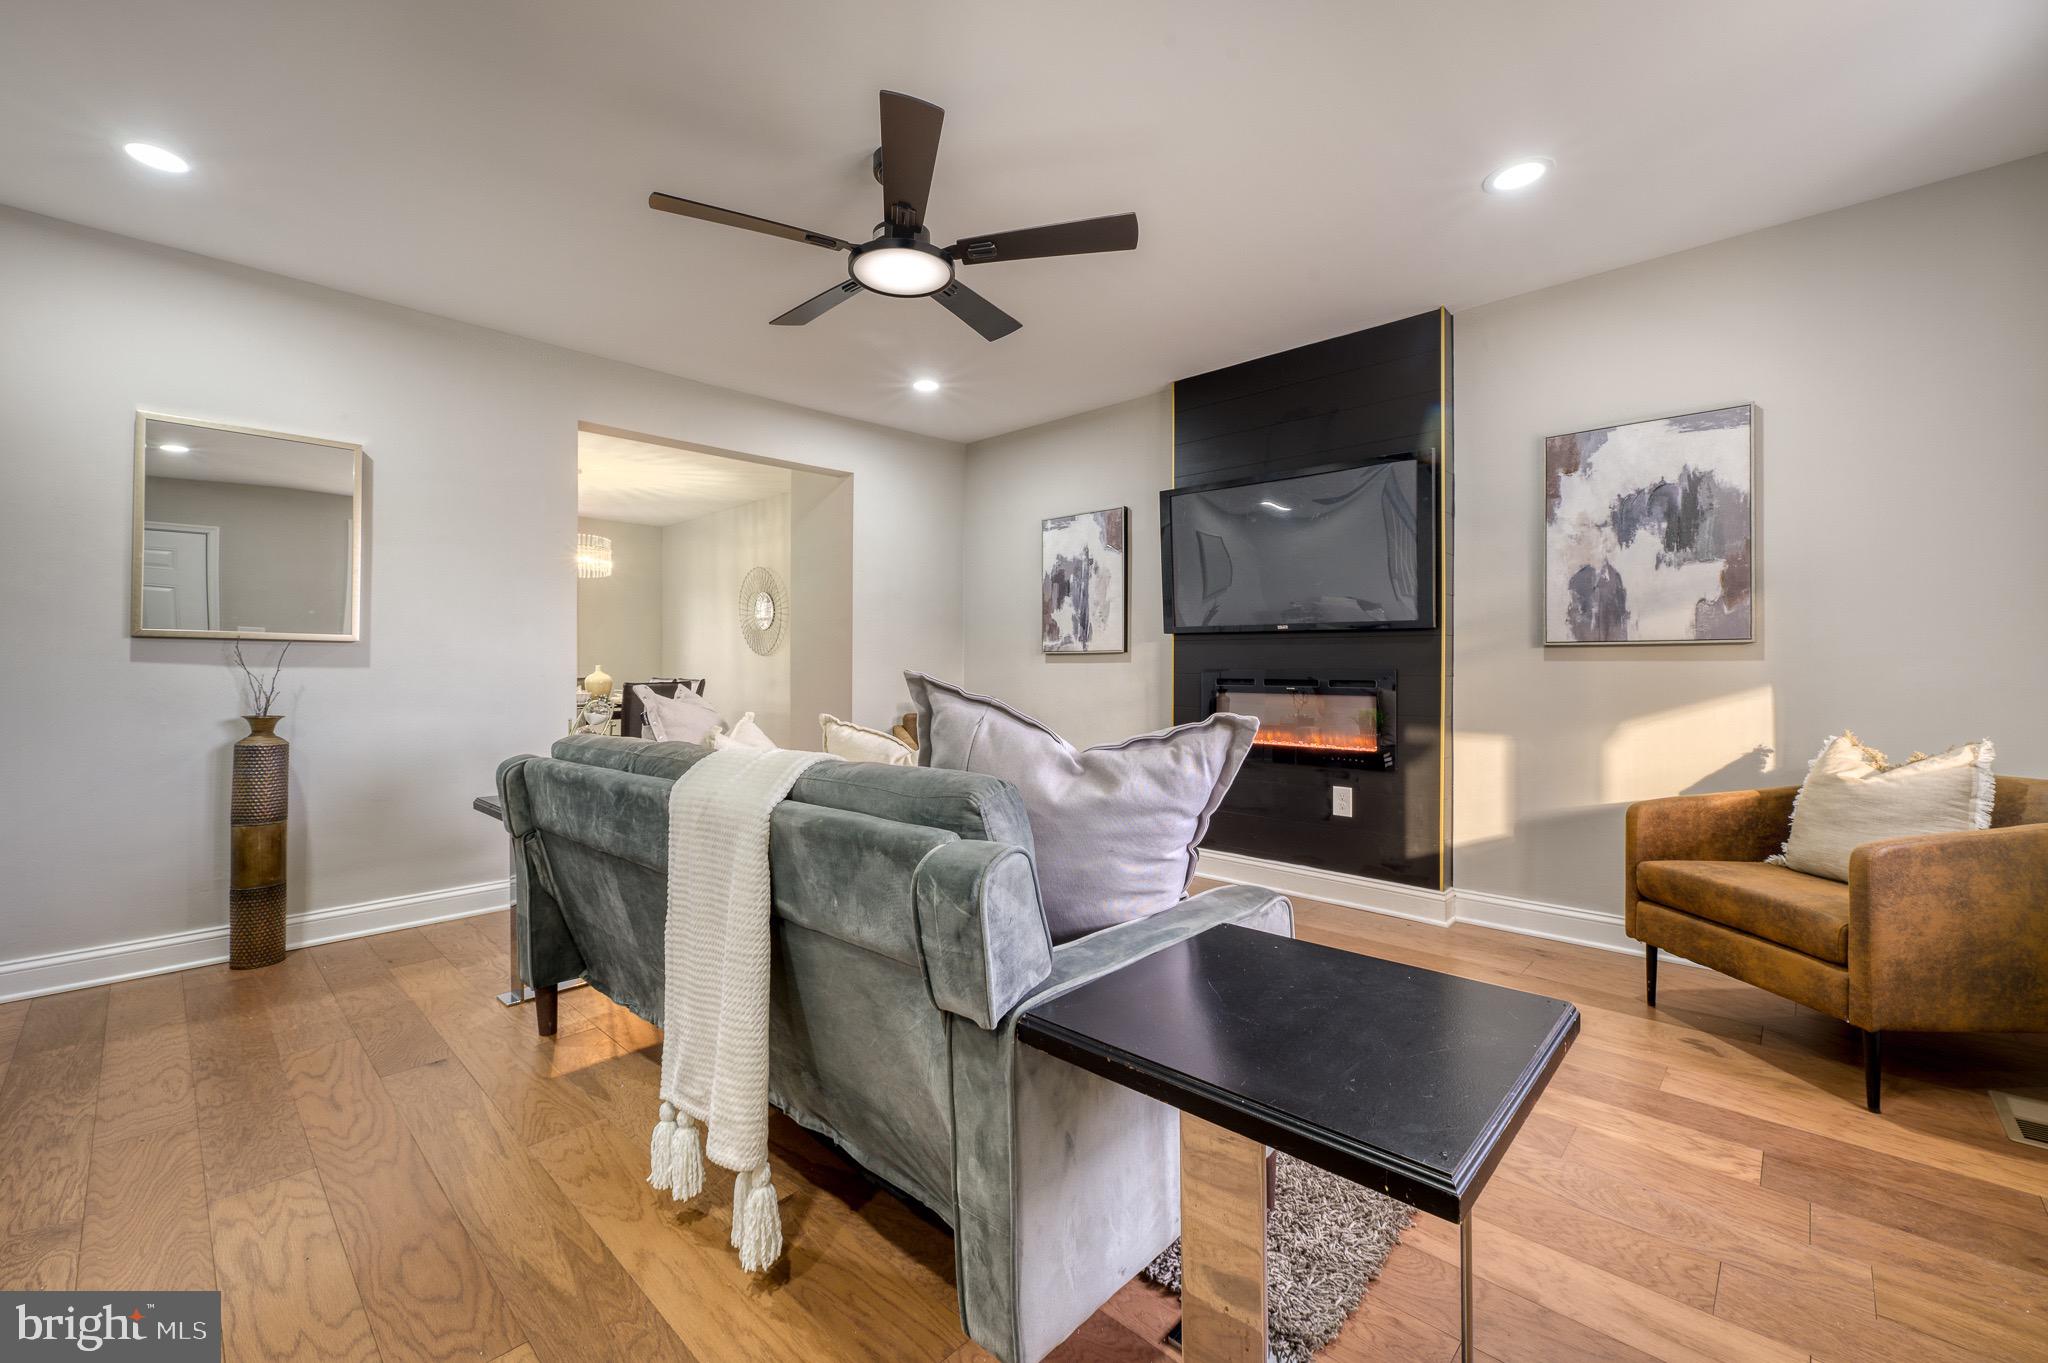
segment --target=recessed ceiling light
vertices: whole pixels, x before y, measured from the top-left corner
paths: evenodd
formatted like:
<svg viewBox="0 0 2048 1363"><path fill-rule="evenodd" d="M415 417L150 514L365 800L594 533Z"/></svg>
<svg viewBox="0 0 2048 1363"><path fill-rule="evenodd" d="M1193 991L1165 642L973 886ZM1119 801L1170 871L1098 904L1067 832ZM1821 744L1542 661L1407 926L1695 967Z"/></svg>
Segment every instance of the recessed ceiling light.
<svg viewBox="0 0 2048 1363"><path fill-rule="evenodd" d="M921 377L913 381L911 386L915 392L926 394L934 393L940 390L941 384L937 379L929 377Z"/></svg>
<svg viewBox="0 0 2048 1363"><path fill-rule="evenodd" d="M1284 513L1292 511L1292 507L1270 500L1262 500L1257 504Z"/></svg>
<svg viewBox="0 0 2048 1363"><path fill-rule="evenodd" d="M125 145L123 149L133 159L155 170L179 174L189 171L189 163L182 157L164 148L148 143L132 142Z"/></svg>
<svg viewBox="0 0 2048 1363"><path fill-rule="evenodd" d="M1509 193L1525 189L1543 179L1554 166L1554 162L1545 156L1518 160L1495 171L1482 182L1482 188L1488 192Z"/></svg>
<svg viewBox="0 0 2048 1363"><path fill-rule="evenodd" d="M156 446L159 451L167 454L180 455L190 453L190 447L184 444L170 443L163 443Z"/></svg>

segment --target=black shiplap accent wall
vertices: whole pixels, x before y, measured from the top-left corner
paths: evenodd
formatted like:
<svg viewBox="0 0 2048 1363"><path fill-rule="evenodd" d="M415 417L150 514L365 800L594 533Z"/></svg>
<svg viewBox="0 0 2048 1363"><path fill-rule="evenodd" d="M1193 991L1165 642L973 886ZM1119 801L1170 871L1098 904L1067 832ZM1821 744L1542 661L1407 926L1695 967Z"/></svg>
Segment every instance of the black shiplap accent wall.
<svg viewBox="0 0 2048 1363"><path fill-rule="evenodd" d="M1179 381L1174 388L1176 487L1261 476L1279 477L1415 451L1436 477L1436 515L1423 551L1436 561L1438 627L1429 630L1306 634L1181 634L1174 641L1174 721L1197 721L1208 713L1202 673L1247 669L1338 678L1398 672L1396 715L1397 767L1391 773L1249 762L1212 823L1205 847L1436 889L1448 884L1444 811L1447 806L1445 740L1450 580L1446 528L1449 502L1450 315L1438 310ZM1330 786L1354 786L1354 818L1331 818Z"/></svg>

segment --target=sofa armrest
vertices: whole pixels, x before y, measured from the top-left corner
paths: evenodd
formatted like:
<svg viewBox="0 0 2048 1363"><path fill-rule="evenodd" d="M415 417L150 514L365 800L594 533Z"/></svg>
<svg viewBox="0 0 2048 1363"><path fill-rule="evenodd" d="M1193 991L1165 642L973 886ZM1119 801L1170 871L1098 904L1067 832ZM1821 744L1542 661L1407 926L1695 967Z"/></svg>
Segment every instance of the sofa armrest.
<svg viewBox="0 0 2048 1363"><path fill-rule="evenodd" d="M513 902L519 976L529 985L552 984L584 975L587 965L570 930L558 897L559 889L549 871L528 779L527 764L541 760L531 755L519 755L501 762L495 778L507 833L515 840Z"/></svg>
<svg viewBox="0 0 2048 1363"><path fill-rule="evenodd" d="M913 880L914 912L927 985L935 1006L989 1029L1048 976L1052 968L1052 946L1040 902L1034 866L1028 853L1013 844L983 841L951 841L935 847L918 863Z"/></svg>
<svg viewBox="0 0 2048 1363"><path fill-rule="evenodd" d="M1291 906L1284 896L1253 886L1228 886L1204 892L1150 917L1124 922L1053 949L1051 974L991 1031L953 1020L956 1263L962 1318L972 1339L1004 1363L1037 1363L1163 1250L1178 1232L1178 1115L1172 1108L1015 1041L1015 1021L1032 1006L1222 922L1291 934Z"/></svg>
<svg viewBox="0 0 2048 1363"><path fill-rule="evenodd" d="M1285 896L1264 887L1234 884L1216 887L1189 897L1168 910L1106 928L1054 948L1051 973L1026 1003L1049 998L1220 924L1245 922L1292 936L1292 906Z"/></svg>
<svg viewBox="0 0 2048 1363"><path fill-rule="evenodd" d="M1792 806L1799 789L1795 786L1661 798L1629 805L1625 821L1625 902L1628 931L1634 935L1637 898L1636 869L1641 862L1665 860L1761 861L1780 850L1789 833Z"/></svg>
<svg viewBox="0 0 2048 1363"><path fill-rule="evenodd" d="M1867 1030L2048 1031L2048 824L2025 824L1990 829L1886 839L1855 848L1850 859L1850 1022Z"/></svg>

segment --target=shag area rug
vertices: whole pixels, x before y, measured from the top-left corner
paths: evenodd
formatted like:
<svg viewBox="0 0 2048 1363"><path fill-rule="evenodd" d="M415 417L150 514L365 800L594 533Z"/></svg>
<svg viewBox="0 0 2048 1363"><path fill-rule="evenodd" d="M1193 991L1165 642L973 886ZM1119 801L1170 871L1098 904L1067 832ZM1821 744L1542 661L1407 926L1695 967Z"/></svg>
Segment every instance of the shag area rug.
<svg viewBox="0 0 2048 1363"><path fill-rule="evenodd" d="M1270 1354L1275 1363L1309 1363L1314 1352L1330 1342L1355 1310L1414 1214L1406 1205L1282 1153L1277 1158L1274 1201L1267 1224L1268 1324ZM1147 1267L1145 1277L1178 1294L1181 1288L1180 1244L1178 1240Z"/></svg>

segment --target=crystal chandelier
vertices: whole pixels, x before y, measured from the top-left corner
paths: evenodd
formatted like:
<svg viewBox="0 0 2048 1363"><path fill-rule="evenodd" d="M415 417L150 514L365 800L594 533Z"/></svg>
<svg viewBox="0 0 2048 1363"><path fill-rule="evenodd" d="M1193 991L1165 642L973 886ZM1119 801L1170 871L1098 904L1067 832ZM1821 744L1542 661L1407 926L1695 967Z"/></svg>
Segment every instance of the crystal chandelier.
<svg viewBox="0 0 2048 1363"><path fill-rule="evenodd" d="M606 578L613 574L613 552L611 539L604 536L580 532L577 536L576 568L578 577L584 579Z"/></svg>

